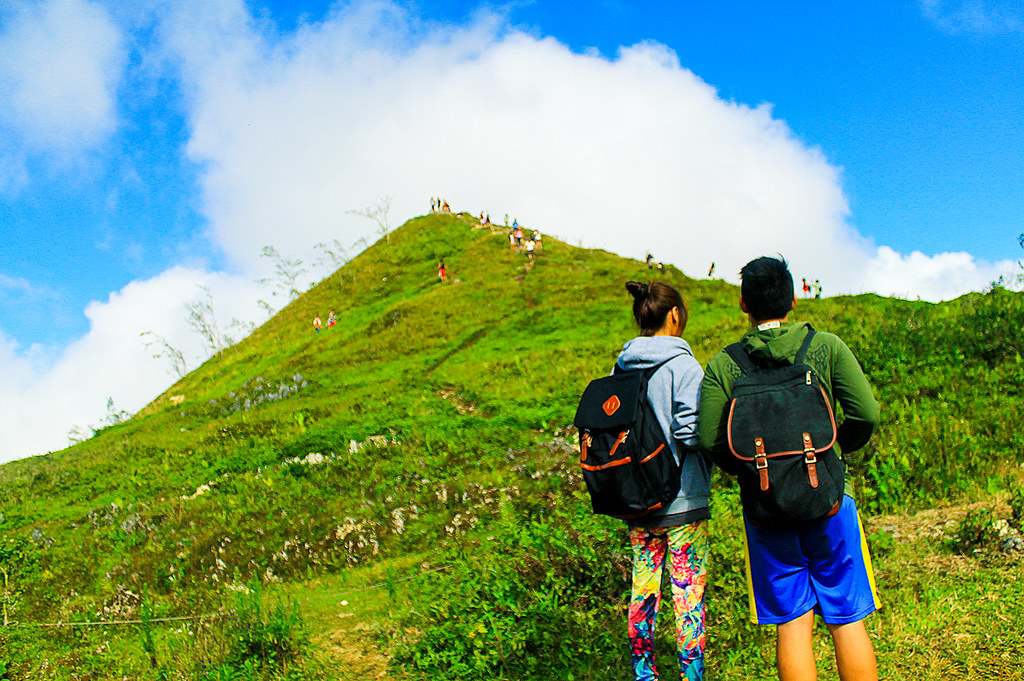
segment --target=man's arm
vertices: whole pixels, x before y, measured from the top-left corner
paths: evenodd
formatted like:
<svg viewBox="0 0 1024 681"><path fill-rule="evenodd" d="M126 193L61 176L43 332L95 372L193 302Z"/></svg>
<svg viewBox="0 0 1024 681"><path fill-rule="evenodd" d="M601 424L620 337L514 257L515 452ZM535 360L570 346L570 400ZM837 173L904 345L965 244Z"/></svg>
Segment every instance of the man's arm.
<svg viewBox="0 0 1024 681"><path fill-rule="evenodd" d="M880 421L880 407L873 395L869 383L852 351L837 337L833 349L832 394L842 407L845 419L838 430L837 441L844 454L855 451L866 445Z"/></svg>
<svg viewBox="0 0 1024 681"><path fill-rule="evenodd" d="M716 464L726 472L734 474L738 472L735 459L728 452L726 419L732 380L726 385L721 376L728 376L722 354L714 356L708 364L701 386L697 425L697 444Z"/></svg>

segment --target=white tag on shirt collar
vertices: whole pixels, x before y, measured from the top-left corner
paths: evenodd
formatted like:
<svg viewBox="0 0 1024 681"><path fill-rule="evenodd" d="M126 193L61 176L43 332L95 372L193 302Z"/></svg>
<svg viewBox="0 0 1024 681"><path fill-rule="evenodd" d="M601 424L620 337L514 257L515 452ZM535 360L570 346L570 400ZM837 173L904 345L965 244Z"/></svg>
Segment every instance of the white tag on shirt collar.
<svg viewBox="0 0 1024 681"><path fill-rule="evenodd" d="M758 331L762 331L772 329L780 328L781 322L777 320L771 321L761 324L756 327Z"/></svg>

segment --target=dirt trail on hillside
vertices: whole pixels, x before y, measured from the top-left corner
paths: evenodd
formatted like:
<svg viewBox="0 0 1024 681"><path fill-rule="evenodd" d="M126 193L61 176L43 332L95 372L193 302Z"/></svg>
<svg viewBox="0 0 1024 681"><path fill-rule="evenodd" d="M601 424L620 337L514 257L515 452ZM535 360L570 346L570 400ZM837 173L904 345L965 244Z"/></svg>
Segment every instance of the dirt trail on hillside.
<svg viewBox="0 0 1024 681"><path fill-rule="evenodd" d="M908 515L890 515L873 517L865 521L865 529L869 534L879 530L884 531L898 541L914 541L920 539L933 539L940 540L951 539L955 537L959 523L973 510L993 507L993 502L980 502L969 504L957 505L924 510ZM995 504L995 513L1001 517L1009 517L1009 506L1004 503Z"/></svg>
<svg viewBox="0 0 1024 681"><path fill-rule="evenodd" d="M987 509L992 510L992 517L1002 523L1002 530L998 530L998 544L1002 546L1002 553L1008 556L1020 556L1021 532L1007 523L1012 514L1010 506L1004 500L994 500L929 509L906 515L877 516L864 521L865 532L869 535L881 530L890 536L896 543L907 544L923 541L945 544L958 542L963 521L972 511ZM974 572L982 565L969 553L934 551L922 558L921 565L927 569L946 571ZM1017 545L1008 549L1004 543L1009 539Z"/></svg>
<svg viewBox="0 0 1024 681"><path fill-rule="evenodd" d="M350 628L339 628L324 635L322 639L322 646L332 663L336 664L340 674L339 679L394 679L401 678L388 671L389 658L376 648L368 635L368 630L365 624L359 623Z"/></svg>

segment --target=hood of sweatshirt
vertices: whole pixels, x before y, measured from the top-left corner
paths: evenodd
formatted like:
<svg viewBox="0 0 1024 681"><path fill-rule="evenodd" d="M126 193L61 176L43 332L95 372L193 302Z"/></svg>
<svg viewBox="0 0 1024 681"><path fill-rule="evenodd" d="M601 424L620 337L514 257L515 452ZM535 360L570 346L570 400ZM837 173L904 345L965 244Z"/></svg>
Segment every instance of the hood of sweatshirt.
<svg viewBox="0 0 1024 681"><path fill-rule="evenodd" d="M692 356L691 348L684 339L673 336L640 336L632 339L625 343L617 361L618 366L625 370L648 368L663 363L680 355L687 355Z"/></svg>
<svg viewBox="0 0 1024 681"><path fill-rule="evenodd" d="M766 364L791 362L796 355L807 334L808 322L795 323L785 322L778 328L759 331L754 329L746 333L742 340L748 352L755 360L763 360Z"/></svg>

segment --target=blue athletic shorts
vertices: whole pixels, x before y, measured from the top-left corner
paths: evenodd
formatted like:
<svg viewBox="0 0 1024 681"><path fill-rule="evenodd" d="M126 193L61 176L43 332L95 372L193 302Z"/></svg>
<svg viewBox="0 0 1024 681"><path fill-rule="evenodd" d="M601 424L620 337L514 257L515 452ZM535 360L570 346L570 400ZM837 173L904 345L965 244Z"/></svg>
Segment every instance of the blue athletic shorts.
<svg viewBox="0 0 1024 681"><path fill-rule="evenodd" d="M859 621L880 607L866 541L853 498L846 496L837 515L797 529L779 530L754 527L744 519L749 602L751 621L756 624L782 624L798 618L813 609L828 624L846 624Z"/></svg>

